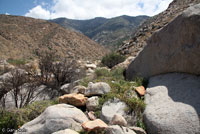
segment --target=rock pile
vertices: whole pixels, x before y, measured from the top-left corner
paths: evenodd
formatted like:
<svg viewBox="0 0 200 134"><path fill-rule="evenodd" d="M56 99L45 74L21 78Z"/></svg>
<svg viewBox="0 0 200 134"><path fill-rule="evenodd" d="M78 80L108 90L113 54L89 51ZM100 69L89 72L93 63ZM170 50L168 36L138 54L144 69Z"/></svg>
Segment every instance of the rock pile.
<svg viewBox="0 0 200 134"><path fill-rule="evenodd" d="M109 100L103 104L101 111L101 115L100 119L96 119L94 111L99 107L99 97L100 96L107 93L111 90L110 86L106 83L102 82L98 82L96 83L89 83L88 86L83 94L72 93L63 95L59 97L59 102L63 104L54 105L47 108L40 116L29 122L24 125L20 128L26 130L26 134L32 134L36 133L43 134L51 134L49 133L58 134L75 134L81 131L90 132L97 134L104 132L106 134L136 134L133 130L128 127L135 127L125 120L132 117L126 113L126 109L128 109L128 107L125 103L115 97L114 100ZM81 108L86 107L85 113L77 108ZM19 131L15 133L21 134ZM84 96L91 96L88 98ZM95 95L100 95L96 97Z"/></svg>

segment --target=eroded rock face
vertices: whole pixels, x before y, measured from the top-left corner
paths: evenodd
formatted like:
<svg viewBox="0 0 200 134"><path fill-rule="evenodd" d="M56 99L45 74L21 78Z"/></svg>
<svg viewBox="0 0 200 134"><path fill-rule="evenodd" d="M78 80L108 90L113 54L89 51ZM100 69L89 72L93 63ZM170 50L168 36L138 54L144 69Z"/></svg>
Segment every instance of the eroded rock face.
<svg viewBox="0 0 200 134"><path fill-rule="evenodd" d="M110 87L107 83L103 82L99 82L95 83L90 82L88 85L87 90L86 88L85 95L87 96L102 95L106 93L110 92L111 88Z"/></svg>
<svg viewBox="0 0 200 134"><path fill-rule="evenodd" d="M77 131L83 130L82 129L81 124L84 122L88 121L88 119L84 113L80 110L73 106L65 104L57 104L59 105L54 105L49 107L39 116L33 120L27 123L20 128L24 129L23 128L27 130L26 134L51 134L51 133L59 131L59 130L70 129ZM23 132L21 133L16 133L19 134L24 134Z"/></svg>
<svg viewBox="0 0 200 134"><path fill-rule="evenodd" d="M199 75L200 73L200 34L200 4L191 7L186 10L180 15L177 17L170 23L159 31L152 35L147 44L144 48L140 53L129 66L126 72L126 79L133 79L137 76L140 76L148 78L157 75L161 74L174 72L187 73Z"/></svg>
<svg viewBox="0 0 200 134"><path fill-rule="evenodd" d="M186 74L170 73L172 74L168 74L157 76L150 78L149 83L145 97L146 107L144 114L144 121L146 125L148 134L156 134L154 133L163 134L199 134L200 130L200 124L199 120L200 112L200 101L199 97L200 93L200 77Z"/></svg>

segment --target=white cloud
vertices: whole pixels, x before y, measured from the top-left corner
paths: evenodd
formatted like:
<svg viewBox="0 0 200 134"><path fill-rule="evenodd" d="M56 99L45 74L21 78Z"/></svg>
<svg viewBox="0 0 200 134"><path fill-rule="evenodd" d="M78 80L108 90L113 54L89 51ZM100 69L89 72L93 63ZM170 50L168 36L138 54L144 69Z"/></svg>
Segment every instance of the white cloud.
<svg viewBox="0 0 200 134"><path fill-rule="evenodd" d="M51 17L50 18L51 14L50 11L47 10L43 8L39 5L33 8L34 9L29 10L29 12L24 15L26 16L36 18L46 19L50 19Z"/></svg>
<svg viewBox="0 0 200 134"><path fill-rule="evenodd" d="M29 11L25 16L34 17L34 18L51 19L60 17L64 17L74 19L88 19L96 17L106 17L108 18L123 15L137 16L138 15L145 15L152 16L157 14L161 12L167 8L169 4L173 0L53 0L53 6L48 10L39 5L30 10Z"/></svg>

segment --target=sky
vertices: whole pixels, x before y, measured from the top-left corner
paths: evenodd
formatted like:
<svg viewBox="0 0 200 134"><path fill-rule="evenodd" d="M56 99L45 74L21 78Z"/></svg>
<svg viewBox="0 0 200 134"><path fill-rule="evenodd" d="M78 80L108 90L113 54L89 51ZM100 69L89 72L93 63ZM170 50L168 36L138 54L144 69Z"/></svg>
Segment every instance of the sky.
<svg viewBox="0 0 200 134"><path fill-rule="evenodd" d="M25 16L30 17L42 19L53 19L61 17L64 17L72 19L77 19L81 20L94 18L97 17L101 17L110 18L123 15L136 16L140 15L144 15L153 16L165 10L168 6L173 0L0 0L0 14L15 15Z"/></svg>

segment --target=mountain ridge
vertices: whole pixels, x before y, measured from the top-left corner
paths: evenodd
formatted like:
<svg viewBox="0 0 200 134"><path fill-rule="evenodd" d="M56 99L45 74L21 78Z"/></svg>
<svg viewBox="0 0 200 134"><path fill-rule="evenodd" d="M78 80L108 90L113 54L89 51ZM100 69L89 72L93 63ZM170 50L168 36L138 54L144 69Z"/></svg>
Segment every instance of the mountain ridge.
<svg viewBox="0 0 200 134"><path fill-rule="evenodd" d="M48 21L52 22L57 23L65 28L80 32L84 34L93 40L99 43L100 44L109 46L110 45L117 45L121 43L126 39L130 38L132 36L130 36L135 28L139 26L144 20L148 18L148 16L143 15L134 17L125 15L116 17L112 18L109 18L97 17L93 19L85 20L76 20L64 18L59 18L51 20Z"/></svg>

